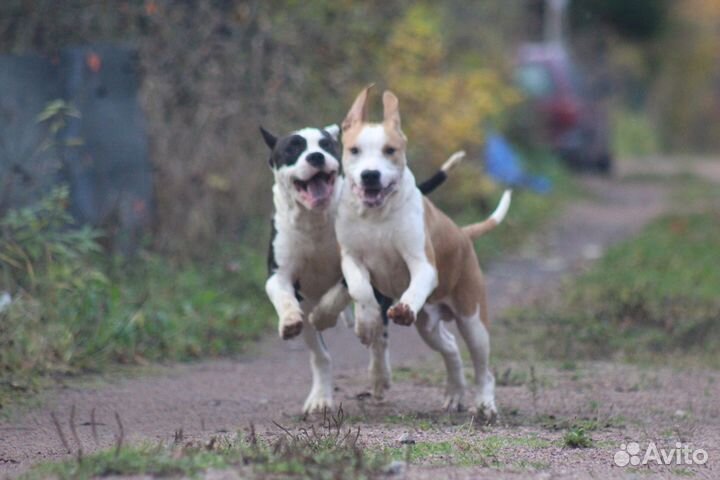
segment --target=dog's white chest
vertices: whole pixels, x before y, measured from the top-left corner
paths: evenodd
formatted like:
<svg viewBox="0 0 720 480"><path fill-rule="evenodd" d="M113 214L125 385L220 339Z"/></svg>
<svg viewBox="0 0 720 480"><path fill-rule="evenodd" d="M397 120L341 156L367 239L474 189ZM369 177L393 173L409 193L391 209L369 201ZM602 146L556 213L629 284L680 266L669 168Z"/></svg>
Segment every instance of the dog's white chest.
<svg viewBox="0 0 720 480"><path fill-rule="evenodd" d="M390 211L385 215L358 216L352 207L348 207L348 203L341 203L336 231L338 239L344 250L359 261L369 272L372 285L385 295L397 299L408 288L410 277L406 259L402 252L416 252L420 255L424 255L424 228L422 199L412 183L412 190L397 209Z"/></svg>
<svg viewBox="0 0 720 480"><path fill-rule="evenodd" d="M286 226L278 229L278 233L273 243L276 260L280 268L289 271L294 281L298 282L303 296L309 299L317 299L340 280L340 256L336 238L331 221L323 228L319 227L315 229L299 229Z"/></svg>
<svg viewBox="0 0 720 480"><path fill-rule="evenodd" d="M362 246L358 245L358 257L369 271L372 285L385 295L397 299L407 289L410 278L408 267L404 259L396 247L397 237L397 232L376 229Z"/></svg>

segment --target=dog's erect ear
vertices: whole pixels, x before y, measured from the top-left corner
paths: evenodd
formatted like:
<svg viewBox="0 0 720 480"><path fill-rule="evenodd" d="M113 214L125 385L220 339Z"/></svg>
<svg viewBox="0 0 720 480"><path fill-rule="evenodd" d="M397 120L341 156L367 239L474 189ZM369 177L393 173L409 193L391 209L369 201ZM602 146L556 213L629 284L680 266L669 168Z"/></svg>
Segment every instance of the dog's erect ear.
<svg viewBox="0 0 720 480"><path fill-rule="evenodd" d="M340 127L336 124L332 124L323 128L323 130L329 134L336 141L340 140L339 139Z"/></svg>
<svg viewBox="0 0 720 480"><path fill-rule="evenodd" d="M399 100L390 90L383 92L384 122L385 124L401 132L401 124L399 108Z"/></svg>
<svg viewBox="0 0 720 480"><path fill-rule="evenodd" d="M364 123L367 119L367 103L369 91L375 84L370 84L359 93L354 102L342 124L342 130L344 131L348 129L352 126L358 123Z"/></svg>
<svg viewBox="0 0 720 480"><path fill-rule="evenodd" d="M266 144L270 149L271 150L273 150L277 142L277 137L272 134L266 130L261 126L259 128L264 140Z"/></svg>

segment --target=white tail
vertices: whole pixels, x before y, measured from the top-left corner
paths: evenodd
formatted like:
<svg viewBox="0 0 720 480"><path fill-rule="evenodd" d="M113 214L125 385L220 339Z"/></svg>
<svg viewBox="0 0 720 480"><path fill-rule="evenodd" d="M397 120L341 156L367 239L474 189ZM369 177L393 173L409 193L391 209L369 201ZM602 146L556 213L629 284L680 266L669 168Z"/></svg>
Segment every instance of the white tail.
<svg viewBox="0 0 720 480"><path fill-rule="evenodd" d="M466 155L465 151L457 151L450 156L443 164L441 168L446 174L453 169L459 164L460 164Z"/></svg>
<svg viewBox="0 0 720 480"><path fill-rule="evenodd" d="M510 190L505 190L497 207L490 217L484 221L466 226L462 228L463 232L467 234L471 239L475 239L479 237L498 226L504 219L510 207L512 191Z"/></svg>

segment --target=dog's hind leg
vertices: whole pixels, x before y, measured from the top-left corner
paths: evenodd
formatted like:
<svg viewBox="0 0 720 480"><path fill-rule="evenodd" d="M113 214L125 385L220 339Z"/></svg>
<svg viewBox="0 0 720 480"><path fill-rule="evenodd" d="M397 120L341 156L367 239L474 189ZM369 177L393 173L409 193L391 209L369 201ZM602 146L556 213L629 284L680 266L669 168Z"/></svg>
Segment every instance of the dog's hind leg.
<svg viewBox="0 0 720 480"><path fill-rule="evenodd" d="M392 304L392 299L382 295L377 289L373 288L374 294L376 299L380 305L383 326L382 332L376 335L371 344L370 355L369 374L373 392L373 397L377 399L383 399L385 390L389 389L391 385L392 376L388 344L388 326L389 322L387 314L387 310Z"/></svg>
<svg viewBox="0 0 720 480"><path fill-rule="evenodd" d="M490 351L489 334L480 317L480 310L479 306L475 313L468 316L458 315L456 319L458 329L466 344L473 362L475 377L475 391L474 410L487 424L495 421L497 414L494 395L495 385L494 377L489 368L489 355Z"/></svg>
<svg viewBox="0 0 720 480"><path fill-rule="evenodd" d="M392 377L388 345L387 327L385 326L382 333L378 334L371 343L370 354L369 374L372 387L373 397L379 400L383 398L386 390L390 388Z"/></svg>
<svg viewBox="0 0 720 480"><path fill-rule="evenodd" d="M304 340L310 351L310 364L312 372L312 385L311 390L304 404L303 411L305 413L316 411L321 411L325 408L332 408L333 403L332 364L330 355L320 333L307 322L302 331Z"/></svg>
<svg viewBox="0 0 720 480"><path fill-rule="evenodd" d="M442 355L447 372L447 381L445 397L443 407L448 410L460 410L465 388L465 381L461 356L456 340L452 333L447 330L441 318L441 310L437 306L426 304L418 316L416 327L421 337L428 346Z"/></svg>

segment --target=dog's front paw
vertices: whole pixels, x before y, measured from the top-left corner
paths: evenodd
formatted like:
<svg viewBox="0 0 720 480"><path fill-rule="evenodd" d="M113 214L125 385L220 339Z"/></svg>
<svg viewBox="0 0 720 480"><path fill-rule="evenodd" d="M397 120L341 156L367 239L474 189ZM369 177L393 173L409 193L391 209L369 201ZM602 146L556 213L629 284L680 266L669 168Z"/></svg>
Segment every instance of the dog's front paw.
<svg viewBox="0 0 720 480"><path fill-rule="evenodd" d="M390 308L387 313L388 318L389 318L395 323L400 325L407 326L411 325L415 320L415 314L411 308L406 304L402 303L398 303Z"/></svg>
<svg viewBox="0 0 720 480"><path fill-rule="evenodd" d="M297 336L301 333L303 326L303 318L301 313L298 312L287 315L281 319L279 327L279 334L282 339L285 340L291 339Z"/></svg>

